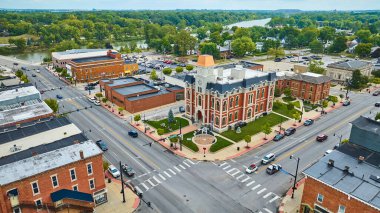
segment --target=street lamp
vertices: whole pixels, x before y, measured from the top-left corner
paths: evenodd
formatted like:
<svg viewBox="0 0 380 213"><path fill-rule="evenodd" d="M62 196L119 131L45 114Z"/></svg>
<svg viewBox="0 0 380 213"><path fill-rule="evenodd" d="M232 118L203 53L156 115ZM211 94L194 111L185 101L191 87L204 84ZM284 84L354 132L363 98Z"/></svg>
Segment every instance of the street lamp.
<svg viewBox="0 0 380 213"><path fill-rule="evenodd" d="M294 182L292 190L292 194L291 198L293 199L294 197L294 193L296 189L297 176L298 172L300 158L298 157L293 156L295 155L290 155L290 159L295 159L297 162L296 170L295 175L291 175L290 173L290 175L294 177Z"/></svg>
<svg viewBox="0 0 380 213"><path fill-rule="evenodd" d="M206 149L206 147L203 147L204 155L204 157L206 157L205 153Z"/></svg>
<svg viewBox="0 0 380 213"><path fill-rule="evenodd" d="M336 135L336 133L333 134L335 135L332 135L340 139L339 142L340 144L342 141L343 135L338 136L340 135Z"/></svg>

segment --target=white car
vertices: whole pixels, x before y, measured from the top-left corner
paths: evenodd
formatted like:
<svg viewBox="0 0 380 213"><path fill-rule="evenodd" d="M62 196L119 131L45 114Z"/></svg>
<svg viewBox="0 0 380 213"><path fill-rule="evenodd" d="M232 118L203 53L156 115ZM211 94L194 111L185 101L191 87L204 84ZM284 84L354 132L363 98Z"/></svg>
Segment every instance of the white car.
<svg viewBox="0 0 380 213"><path fill-rule="evenodd" d="M324 157L325 156L331 153L333 150L329 150L331 149L325 151L327 152L324 153Z"/></svg>
<svg viewBox="0 0 380 213"><path fill-rule="evenodd" d="M250 174L258 170L258 168L255 164L251 164L250 166L245 169L247 170L245 170L247 174Z"/></svg>
<svg viewBox="0 0 380 213"><path fill-rule="evenodd" d="M88 100L93 103L98 100L94 97L89 97Z"/></svg>
<svg viewBox="0 0 380 213"><path fill-rule="evenodd" d="M35 71L38 73L40 73L40 70L38 69Z"/></svg>
<svg viewBox="0 0 380 213"><path fill-rule="evenodd" d="M111 165L108 167L108 172L115 178L119 177L120 176L120 172L115 166Z"/></svg>
<svg viewBox="0 0 380 213"><path fill-rule="evenodd" d="M99 101L97 100L96 100L93 102L96 106L100 106L101 105Z"/></svg>

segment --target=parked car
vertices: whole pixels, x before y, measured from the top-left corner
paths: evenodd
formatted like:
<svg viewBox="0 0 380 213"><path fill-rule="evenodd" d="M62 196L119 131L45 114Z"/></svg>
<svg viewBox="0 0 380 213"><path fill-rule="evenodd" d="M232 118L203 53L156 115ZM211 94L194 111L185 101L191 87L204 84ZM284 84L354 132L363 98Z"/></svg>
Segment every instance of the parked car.
<svg viewBox="0 0 380 213"><path fill-rule="evenodd" d="M374 106L376 107L380 107L380 102L377 102L377 104L376 102Z"/></svg>
<svg viewBox="0 0 380 213"><path fill-rule="evenodd" d="M271 164L273 165L268 166L266 170L266 172L270 175L271 175L278 172L282 168L281 165L275 164Z"/></svg>
<svg viewBox="0 0 380 213"><path fill-rule="evenodd" d="M371 95L375 96L378 96L380 93L380 91L378 90L372 93L374 94Z"/></svg>
<svg viewBox="0 0 380 213"><path fill-rule="evenodd" d="M124 164L120 167L122 167L122 171L128 176L131 177L135 175L135 171L132 169L134 168L132 168L126 164Z"/></svg>
<svg viewBox="0 0 380 213"><path fill-rule="evenodd" d="M310 119L309 119L304 122L304 126L309 126L313 124L314 122L314 120Z"/></svg>
<svg viewBox="0 0 380 213"><path fill-rule="evenodd" d="M32 74L32 77L36 77L36 74Z"/></svg>
<svg viewBox="0 0 380 213"><path fill-rule="evenodd" d="M40 73L40 70L38 69L35 71L38 73Z"/></svg>
<svg viewBox="0 0 380 213"><path fill-rule="evenodd" d="M286 129L284 133L285 133L286 136L289 136L295 133L296 131L297 130L293 127L289 127L291 128Z"/></svg>
<svg viewBox="0 0 380 213"><path fill-rule="evenodd" d="M109 173L115 178L119 177L120 176L120 172L115 166L111 165L109 165L108 170Z"/></svg>
<svg viewBox="0 0 380 213"><path fill-rule="evenodd" d="M324 134L320 134L322 135L318 135L316 138L316 141L321 142L325 141L326 139L327 141L328 136Z"/></svg>
<svg viewBox="0 0 380 213"><path fill-rule="evenodd" d="M255 164L251 164L250 166L245 169L247 170L245 170L247 174L250 174L258 170L258 168Z"/></svg>
<svg viewBox="0 0 380 213"><path fill-rule="evenodd" d="M23 70L27 70L27 68L23 66L23 67L20 68Z"/></svg>
<svg viewBox="0 0 380 213"><path fill-rule="evenodd" d="M64 97L58 94L56 96L57 99L62 99Z"/></svg>
<svg viewBox="0 0 380 213"><path fill-rule="evenodd" d="M270 163L270 162L275 160L276 157L274 153L270 153L268 154L262 158L261 162L262 164L266 164Z"/></svg>
<svg viewBox="0 0 380 213"><path fill-rule="evenodd" d="M280 133L278 133L273 139L273 141L279 141L284 138L285 135Z"/></svg>
<svg viewBox="0 0 380 213"><path fill-rule="evenodd" d="M96 100L92 103L94 103L94 105L99 106L101 105L100 101Z"/></svg>
<svg viewBox="0 0 380 213"><path fill-rule="evenodd" d="M347 100L343 102L343 106L349 106L350 105L350 101L348 100Z"/></svg>
<svg viewBox="0 0 380 213"><path fill-rule="evenodd" d="M85 88L83 89L88 90L94 90L96 88L93 86L85 86Z"/></svg>
<svg viewBox="0 0 380 213"><path fill-rule="evenodd" d="M130 130L129 132L128 130L128 135L134 138L138 137L138 133L134 130Z"/></svg>
<svg viewBox="0 0 380 213"><path fill-rule="evenodd" d="M247 122L241 121L238 122L234 125L235 129L239 127L241 128L247 125Z"/></svg>
<svg viewBox="0 0 380 213"><path fill-rule="evenodd" d="M94 103L94 101L98 100L94 97L89 97L88 100L93 103Z"/></svg>
<svg viewBox="0 0 380 213"><path fill-rule="evenodd" d="M101 140L97 140L96 143L101 150L103 151L107 151L108 149L108 148L105 142Z"/></svg>
<svg viewBox="0 0 380 213"><path fill-rule="evenodd" d="M275 57L274 62L281 62L283 60L280 58L276 58Z"/></svg>

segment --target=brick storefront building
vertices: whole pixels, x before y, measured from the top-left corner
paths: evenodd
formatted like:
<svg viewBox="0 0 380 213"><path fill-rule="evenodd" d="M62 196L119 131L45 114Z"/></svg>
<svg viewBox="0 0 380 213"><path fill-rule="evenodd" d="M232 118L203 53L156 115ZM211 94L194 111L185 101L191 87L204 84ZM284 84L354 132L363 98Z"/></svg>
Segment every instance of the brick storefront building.
<svg viewBox="0 0 380 213"><path fill-rule="evenodd" d="M214 64L212 56L206 55L201 55L198 60L198 65L201 67L195 75L187 75L185 78L186 85L185 94L186 116L198 122L212 126L215 131L221 132L226 130L231 126L240 121L250 122L262 114L271 112L273 103L276 73L265 73L244 68L238 65L232 68L224 69L224 67L214 68Z"/></svg>
<svg viewBox="0 0 380 213"><path fill-rule="evenodd" d="M120 77L125 75L125 71L126 67L124 61L121 57L121 54L111 50L109 50L105 56L88 57L86 58L73 59L67 64L68 72L73 78L75 80L78 82L96 81L105 78L115 78Z"/></svg>
<svg viewBox="0 0 380 213"><path fill-rule="evenodd" d="M134 113L165 105L168 104L173 103L182 98L184 89L182 87L170 85L169 84L163 87L154 87L147 84L143 81L132 77L125 78L108 80L101 80L100 85L102 89L105 93L105 97L110 101L120 107L122 107L129 112Z"/></svg>
<svg viewBox="0 0 380 213"><path fill-rule="evenodd" d="M373 120L375 115L371 114L360 117L352 122L352 128L350 136L349 143L342 144L336 149L312 165L303 172L306 177L301 204L300 211L304 213L312 212L319 213L330 213L334 212L343 213L371 213L380 212L380 171L379 167L380 163L380 122Z"/></svg>
<svg viewBox="0 0 380 213"><path fill-rule="evenodd" d="M0 213L17 212L57 212L61 210L73 212L93 212L93 208L97 205L107 202L107 195L104 177L103 166L102 151L98 148L96 144L84 137L79 129L65 118L55 118L48 121L28 125L30 126L6 130L0 128Z"/></svg>
<svg viewBox="0 0 380 213"><path fill-rule="evenodd" d="M277 75L278 79L277 80L276 87L282 94L286 88L290 88L291 92L292 92L292 96L306 101L310 101L312 103L317 103L320 101L329 97L331 78L326 76L308 72L306 73L298 74L291 72L278 72Z"/></svg>

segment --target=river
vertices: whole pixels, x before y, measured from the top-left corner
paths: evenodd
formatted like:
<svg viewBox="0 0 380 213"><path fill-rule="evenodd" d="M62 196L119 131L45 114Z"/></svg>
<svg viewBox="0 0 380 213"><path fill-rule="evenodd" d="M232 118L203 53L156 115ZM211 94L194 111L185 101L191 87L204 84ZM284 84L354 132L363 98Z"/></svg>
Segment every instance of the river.
<svg viewBox="0 0 380 213"><path fill-rule="evenodd" d="M239 22L225 26L229 28L229 29L232 28L234 26L246 28L256 26L260 26L264 27L266 24L270 22L271 18L265 18L267 19L262 19L246 21Z"/></svg>

